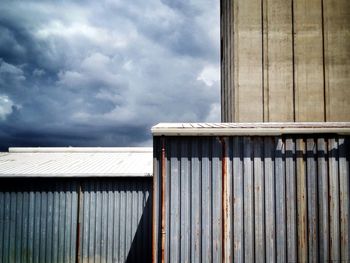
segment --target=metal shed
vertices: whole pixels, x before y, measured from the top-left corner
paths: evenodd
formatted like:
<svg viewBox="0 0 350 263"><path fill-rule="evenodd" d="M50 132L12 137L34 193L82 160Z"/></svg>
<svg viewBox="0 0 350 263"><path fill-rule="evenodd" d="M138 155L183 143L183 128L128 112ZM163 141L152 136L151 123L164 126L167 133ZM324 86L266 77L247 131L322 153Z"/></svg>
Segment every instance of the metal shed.
<svg viewBox="0 0 350 263"><path fill-rule="evenodd" d="M205 123L185 123L171 124L167 123L158 125L152 128L154 139L154 169L153 252L154 262L344 262L350 262L349 189L350 123L223 123L219 124Z"/></svg>
<svg viewBox="0 0 350 263"><path fill-rule="evenodd" d="M0 262L136 262L143 261L148 263L151 259L151 226L152 148L138 148L10 148L8 153L0 153Z"/></svg>

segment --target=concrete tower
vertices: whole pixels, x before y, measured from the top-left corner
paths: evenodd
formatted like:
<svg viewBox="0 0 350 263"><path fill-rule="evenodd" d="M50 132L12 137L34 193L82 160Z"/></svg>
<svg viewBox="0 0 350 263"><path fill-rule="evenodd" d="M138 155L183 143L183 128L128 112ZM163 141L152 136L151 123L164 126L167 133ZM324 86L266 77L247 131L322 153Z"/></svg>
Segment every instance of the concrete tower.
<svg viewBox="0 0 350 263"><path fill-rule="evenodd" d="M319 121L350 121L350 0L221 0L221 74L222 80L221 87L222 121L226 122Z"/></svg>

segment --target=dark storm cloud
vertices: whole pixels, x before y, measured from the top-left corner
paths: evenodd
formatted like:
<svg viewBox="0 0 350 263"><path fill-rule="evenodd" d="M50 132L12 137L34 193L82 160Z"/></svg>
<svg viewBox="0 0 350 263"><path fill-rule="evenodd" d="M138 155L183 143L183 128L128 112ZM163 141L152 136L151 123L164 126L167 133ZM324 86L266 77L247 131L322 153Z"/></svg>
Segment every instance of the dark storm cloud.
<svg viewBox="0 0 350 263"><path fill-rule="evenodd" d="M149 128L158 122L187 121L219 121L219 18L217 1L208 0L196 1L138 0L130 1L106 0L99 1L1 1L0 6L0 146L2 151L9 146L104 146L149 145L151 141Z"/></svg>
<svg viewBox="0 0 350 263"><path fill-rule="evenodd" d="M10 4L5 1L0 4L1 17L0 15L0 57L8 63L16 65L24 65L29 72L38 68L45 68L47 72L56 73L54 72L63 66L64 50L58 48L59 41L52 43L39 39L33 35L36 29L40 24L34 16L32 19L24 17L21 9L16 12L16 7L15 3ZM45 20L40 22L44 24Z"/></svg>

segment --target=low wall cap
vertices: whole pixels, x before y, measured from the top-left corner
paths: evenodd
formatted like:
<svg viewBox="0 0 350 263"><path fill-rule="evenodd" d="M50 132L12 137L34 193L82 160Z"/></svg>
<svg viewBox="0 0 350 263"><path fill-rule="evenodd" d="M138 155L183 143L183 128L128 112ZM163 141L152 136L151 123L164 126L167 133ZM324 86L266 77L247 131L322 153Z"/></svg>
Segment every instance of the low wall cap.
<svg viewBox="0 0 350 263"><path fill-rule="evenodd" d="M350 122L290 122L286 123L270 122L269 123L265 122L266 123L160 123L152 127L151 129L153 136L222 136L226 135L228 136L232 135L249 136L265 136L269 135L272 136L286 134L331 134L350 135Z"/></svg>

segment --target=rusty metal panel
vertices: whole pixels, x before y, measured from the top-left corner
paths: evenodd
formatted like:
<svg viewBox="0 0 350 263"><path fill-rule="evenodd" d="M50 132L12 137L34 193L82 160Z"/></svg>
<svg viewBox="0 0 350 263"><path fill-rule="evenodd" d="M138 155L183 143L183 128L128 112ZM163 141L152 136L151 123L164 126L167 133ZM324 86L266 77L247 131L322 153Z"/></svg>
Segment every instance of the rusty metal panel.
<svg viewBox="0 0 350 263"><path fill-rule="evenodd" d="M286 178L286 200L287 232L287 258L292 262L297 262L297 214L296 203L297 199L296 194L297 187L296 186L296 178L295 155L296 151L295 146L295 141L291 138L287 138L285 141L285 156Z"/></svg>
<svg viewBox="0 0 350 263"><path fill-rule="evenodd" d="M296 153L297 185L297 226L298 232L297 230L298 236L298 262L306 262L307 260L307 211L306 194L307 188L305 154L306 154L305 147L305 141L301 138L296 138Z"/></svg>
<svg viewBox="0 0 350 263"><path fill-rule="evenodd" d="M79 262L151 262L151 225L152 219L151 192L152 180L149 178L106 178L104 179L87 179L82 181L81 188L80 222L79 249Z"/></svg>
<svg viewBox="0 0 350 263"><path fill-rule="evenodd" d="M77 218L77 195L78 184L76 180L67 180L57 179L53 180L43 179L0 179L0 262L75 262L76 246Z"/></svg>
<svg viewBox="0 0 350 263"><path fill-rule="evenodd" d="M341 259L346 262L346 261L350 261L350 245L349 240L350 236L349 217L350 204L349 203L349 189L350 191L349 178L350 175L349 170L349 156L345 152L350 150L344 147L345 143L345 139L340 137L338 143L339 159L339 163L340 197L340 213L341 211L340 219L341 225L340 223L341 247Z"/></svg>
<svg viewBox="0 0 350 263"><path fill-rule="evenodd" d="M205 262L247 261L262 262L288 262L349 261L349 213L350 188L349 179L350 139L349 135L321 134L294 134L277 136L154 136L155 187L159 192L155 201L155 211L158 216L154 219L156 254L153 262L176 262L180 261ZM159 242L163 236L165 243ZM165 223L161 229L163 217Z"/></svg>
<svg viewBox="0 0 350 263"><path fill-rule="evenodd" d="M319 260L324 263L329 257L329 201L328 203L329 197L328 170L327 151L327 144L325 138L317 138L317 145L318 179L318 206L319 228L319 250L320 248Z"/></svg>
<svg viewBox="0 0 350 263"><path fill-rule="evenodd" d="M264 161L264 166L265 188L265 222L266 224L265 231L266 262L276 262L276 225L275 218L276 220L275 209L275 203L276 199L275 192L275 176L273 168L274 168L274 138L270 137L266 137L264 140L264 153L263 157Z"/></svg>
<svg viewBox="0 0 350 263"><path fill-rule="evenodd" d="M255 139L253 145L254 145L253 149L254 171L253 177L255 186L253 196L254 194L254 216L254 227L255 231L254 235L255 243L255 258L256 262L265 262L265 202L264 198L265 190L264 176L263 167L263 158L261 158L263 151L263 138L259 137Z"/></svg>
<svg viewBox="0 0 350 263"><path fill-rule="evenodd" d="M154 226L157 230L156 241L153 243L159 246L152 248L158 252L154 261L165 262L222 262L222 204L221 143L217 137L189 138L185 137L179 138L172 137L163 139L159 137L154 140L156 166L155 171L156 175L154 188L160 191L155 202L155 213L160 216L154 219ZM165 242L162 242L162 230L165 235ZM163 228L161 222L165 222ZM161 165L162 161L166 165Z"/></svg>

